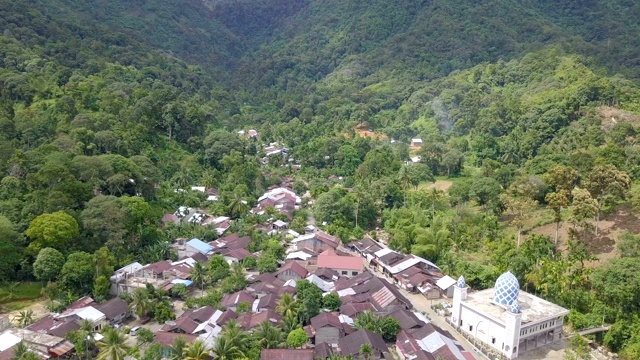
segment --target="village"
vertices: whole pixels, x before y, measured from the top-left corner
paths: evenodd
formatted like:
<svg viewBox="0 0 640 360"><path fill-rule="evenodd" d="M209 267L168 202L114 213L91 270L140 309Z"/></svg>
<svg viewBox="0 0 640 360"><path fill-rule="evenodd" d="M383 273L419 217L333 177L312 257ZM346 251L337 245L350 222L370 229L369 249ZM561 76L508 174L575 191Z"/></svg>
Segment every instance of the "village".
<svg viewBox="0 0 640 360"><path fill-rule="evenodd" d="M133 346L139 333L153 334L153 342L162 346L168 357L177 338L189 343L199 340L211 348L227 323L234 322L244 331L251 333L266 323L276 326L282 325L285 305L300 296L301 283L313 287L318 298L311 317L301 319L306 340L295 348L262 349L260 358L264 360L287 359L326 359L333 355L357 358L364 356L369 359L419 359L470 360L484 357L513 358L517 356L518 342L525 338L523 346L533 348L560 340L563 317L569 312L538 298L529 298L522 306L535 313L533 318L514 320L507 315L520 316L520 310L513 307L515 294L508 303L497 299L490 304L484 304L486 299L475 296L476 305L468 306L475 293L468 293L462 276L457 281L427 259L397 252L368 235L360 241L343 244L342 240L308 224L303 234L289 229L290 221L303 202L290 186L271 187L249 212L255 214L278 213L278 220L273 216L264 223L255 225L255 230L277 243L284 254L273 271L258 272L255 266L245 266L267 256L258 251L250 251L251 237L228 232L234 222L228 217L211 217L205 210L182 207L162 218L164 225L190 223L209 228L221 237L207 243L197 238L176 240L172 246L178 258L148 264L132 263L117 270L110 279L112 299L101 304L86 296L67 306L64 311L47 315L24 328L12 328L6 316L2 323L0 359L5 359L22 340L45 356L63 358L74 352L74 346L66 337L71 331L91 327L97 342L102 336L98 332L107 325L128 330L127 341ZM184 301L205 297L201 269L221 259L243 278L241 289L223 295L217 307ZM171 296L170 307L176 318L159 323L142 314L130 298L146 291L163 292ZM391 334L370 331L357 322L359 318L395 319ZM522 330L518 340L508 328L516 322L536 323L536 331ZM476 318L486 313L487 319L505 319L504 329L492 329ZM211 202L217 200L217 190L197 186L191 190L205 192ZM429 307L412 303L407 296L419 296L431 302ZM538 325L540 318L552 319L552 329ZM465 326L472 316L474 325Z"/></svg>

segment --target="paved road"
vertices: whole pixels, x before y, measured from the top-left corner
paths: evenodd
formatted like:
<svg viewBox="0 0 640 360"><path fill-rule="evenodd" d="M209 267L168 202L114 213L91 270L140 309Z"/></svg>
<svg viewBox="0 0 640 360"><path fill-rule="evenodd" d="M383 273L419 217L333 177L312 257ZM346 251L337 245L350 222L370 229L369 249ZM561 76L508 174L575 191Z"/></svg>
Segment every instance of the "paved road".
<svg viewBox="0 0 640 360"><path fill-rule="evenodd" d="M463 347L463 348L476 356L477 359L487 359L484 355L478 351L461 335L454 330L450 325L446 323L445 318L439 315L434 311L430 307L432 300L429 300L421 294L410 293L403 289L399 288L398 289L406 298L410 300L413 305L415 310L425 313L434 325L439 327L449 332ZM381 274L369 269L370 272L379 277L384 278L390 282L392 282L391 278L386 278ZM448 302L444 299L437 300L433 300L434 304L441 302Z"/></svg>

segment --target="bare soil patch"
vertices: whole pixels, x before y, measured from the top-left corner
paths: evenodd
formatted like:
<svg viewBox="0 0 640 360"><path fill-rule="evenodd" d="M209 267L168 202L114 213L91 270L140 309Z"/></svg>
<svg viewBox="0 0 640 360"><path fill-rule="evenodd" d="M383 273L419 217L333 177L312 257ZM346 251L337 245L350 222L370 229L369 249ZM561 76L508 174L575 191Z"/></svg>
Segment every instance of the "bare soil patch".
<svg viewBox="0 0 640 360"><path fill-rule="evenodd" d="M452 181L446 180L437 180L433 183L425 184L424 186L420 186L421 189L430 189L434 188L440 191L447 192L452 185Z"/></svg>
<svg viewBox="0 0 640 360"><path fill-rule="evenodd" d="M608 260L616 257L617 241L619 234L624 231L628 231L634 233L640 233L640 219L633 213L631 208L627 206L623 206L611 213L604 215L599 224L599 237L592 234L581 234L583 240L591 254L595 255L599 259L586 264L589 266L594 267ZM568 233L572 225L565 221L559 229L559 236L558 247L560 251L565 252L568 250ZM553 240L555 236L555 223L552 223L534 228L528 234L535 233L548 236Z"/></svg>
<svg viewBox="0 0 640 360"><path fill-rule="evenodd" d="M637 126L640 125L640 116L623 110L612 107L606 106L602 106L597 108L599 115L601 119L602 126L605 131L610 131L613 126L619 122L630 122Z"/></svg>

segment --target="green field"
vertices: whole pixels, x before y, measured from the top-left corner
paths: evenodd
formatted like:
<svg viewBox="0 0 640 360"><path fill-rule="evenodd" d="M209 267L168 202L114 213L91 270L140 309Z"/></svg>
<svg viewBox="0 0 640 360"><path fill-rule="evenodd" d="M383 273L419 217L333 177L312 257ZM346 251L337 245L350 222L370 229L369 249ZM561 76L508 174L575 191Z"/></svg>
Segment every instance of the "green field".
<svg viewBox="0 0 640 360"><path fill-rule="evenodd" d="M17 310L23 308L32 304L34 300L40 299L42 284L35 282L26 282L24 283L16 283L15 285L11 283L4 283L0 285L0 312L5 312Z"/></svg>

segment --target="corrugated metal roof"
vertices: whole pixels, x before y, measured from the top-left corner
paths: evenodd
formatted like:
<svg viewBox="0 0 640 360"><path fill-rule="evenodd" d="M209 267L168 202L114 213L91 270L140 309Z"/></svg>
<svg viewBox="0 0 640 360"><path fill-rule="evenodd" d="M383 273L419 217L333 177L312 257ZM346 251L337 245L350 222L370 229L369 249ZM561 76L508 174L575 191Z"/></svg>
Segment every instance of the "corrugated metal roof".
<svg viewBox="0 0 640 360"><path fill-rule="evenodd" d="M213 248L212 246L200 240L201 239L194 238L186 243L186 245L187 245L194 248L198 251L204 254L206 254L214 249Z"/></svg>

